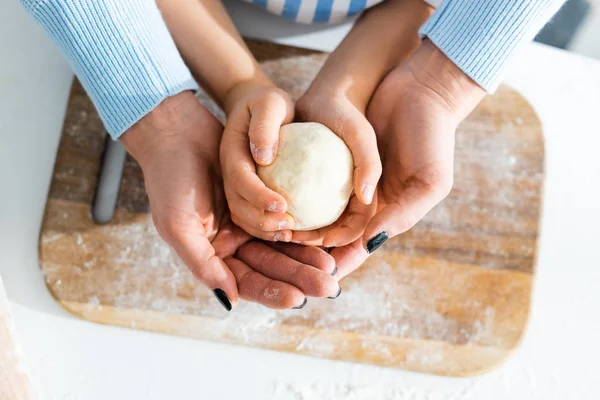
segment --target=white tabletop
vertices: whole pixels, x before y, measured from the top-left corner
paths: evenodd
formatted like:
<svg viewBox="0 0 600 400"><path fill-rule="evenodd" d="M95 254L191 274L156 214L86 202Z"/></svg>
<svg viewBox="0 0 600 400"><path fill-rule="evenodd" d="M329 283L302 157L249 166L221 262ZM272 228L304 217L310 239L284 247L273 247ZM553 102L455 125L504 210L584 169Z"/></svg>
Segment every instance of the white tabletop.
<svg viewBox="0 0 600 400"><path fill-rule="evenodd" d="M19 335L39 398L67 400L144 399L365 399L458 400L481 399L600 399L600 387L597 383L600 331L600 253L597 242L600 237L600 131L597 124L600 111L600 62L538 45L528 46L506 80L529 100L542 119L546 141L546 177L540 247L531 321L523 344L503 366L481 377L457 379L436 377L402 371L199 341L97 325L74 318L54 303L43 282L37 260L38 235L72 74L45 36L12 1L0 2L0 176L0 274L4 280ZM277 36L281 42L328 48L334 45L347 27L291 37L285 33ZM247 19L243 30L259 37L266 33L253 30Z"/></svg>

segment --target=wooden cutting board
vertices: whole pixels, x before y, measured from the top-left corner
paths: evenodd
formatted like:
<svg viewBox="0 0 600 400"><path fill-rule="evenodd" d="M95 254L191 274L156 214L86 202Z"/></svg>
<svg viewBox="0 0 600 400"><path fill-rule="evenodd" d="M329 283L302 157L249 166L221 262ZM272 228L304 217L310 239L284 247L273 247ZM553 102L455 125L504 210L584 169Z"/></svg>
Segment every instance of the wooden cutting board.
<svg viewBox="0 0 600 400"><path fill-rule="evenodd" d="M31 400L35 399L32 389L30 378L19 343L17 339L12 318L10 313L8 299L5 292L1 277L0 278L0 400Z"/></svg>
<svg viewBox="0 0 600 400"><path fill-rule="evenodd" d="M102 123L78 82L74 82L40 237L40 261L49 289L61 305L74 314L91 321L195 338L446 375L462 376L480 373L498 365L519 343L527 322L536 255L544 158L543 140L539 121L530 105L515 90L502 86L494 96L487 97L461 125L456 136L455 186L451 194L411 231L390 241L354 273L342 280L343 294L337 300L311 299L304 310L275 311L242 302L232 313L226 314L209 291L199 284L158 236L151 221L141 172L134 159L126 159L115 216L110 224L96 225L90 218L90 205L94 196L105 138ZM250 41L251 48L276 83L298 99L325 60L326 54ZM222 118L220 111L202 94L199 100Z"/></svg>

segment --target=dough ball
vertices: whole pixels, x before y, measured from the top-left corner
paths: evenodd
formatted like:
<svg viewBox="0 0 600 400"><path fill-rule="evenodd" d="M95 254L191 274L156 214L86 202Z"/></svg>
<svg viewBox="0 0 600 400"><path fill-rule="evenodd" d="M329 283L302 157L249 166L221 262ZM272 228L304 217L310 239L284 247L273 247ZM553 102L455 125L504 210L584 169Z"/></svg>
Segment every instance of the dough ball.
<svg viewBox="0 0 600 400"><path fill-rule="evenodd" d="M342 139L321 123L308 123L291 123L281 127L278 151L276 158L270 166L257 166L257 173L266 186L284 196L288 203L288 212L296 219L294 230L311 230L330 225L338 219L347 206L353 188L353 159L350 151Z"/></svg>

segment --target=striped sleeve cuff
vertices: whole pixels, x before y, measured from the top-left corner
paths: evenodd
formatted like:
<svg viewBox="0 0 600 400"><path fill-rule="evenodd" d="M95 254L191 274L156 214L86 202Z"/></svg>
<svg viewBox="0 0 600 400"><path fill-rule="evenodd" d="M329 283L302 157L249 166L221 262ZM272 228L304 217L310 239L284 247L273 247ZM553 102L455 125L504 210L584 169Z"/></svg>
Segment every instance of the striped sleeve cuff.
<svg viewBox="0 0 600 400"><path fill-rule="evenodd" d="M59 47L93 101L110 135L116 139L130 127L153 109L166 98L186 90L196 90L198 86L183 61L169 33L155 2L150 0L20 0L25 8L44 28Z"/></svg>
<svg viewBox="0 0 600 400"><path fill-rule="evenodd" d="M560 7L565 0L444 0L431 17L420 29L421 37L427 37L451 60L464 72L488 92L493 92L499 84L504 70L512 55L520 44L532 40L535 35Z"/></svg>

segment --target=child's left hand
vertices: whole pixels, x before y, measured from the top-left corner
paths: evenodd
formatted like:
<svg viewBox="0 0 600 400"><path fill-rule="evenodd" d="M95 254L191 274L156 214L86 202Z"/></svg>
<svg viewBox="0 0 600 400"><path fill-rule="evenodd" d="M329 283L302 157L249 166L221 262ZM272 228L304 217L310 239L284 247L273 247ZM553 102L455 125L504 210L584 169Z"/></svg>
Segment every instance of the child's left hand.
<svg viewBox="0 0 600 400"><path fill-rule="evenodd" d="M268 165L272 163L277 153L280 127L292 121L294 116L294 108L290 97L282 90L269 83L249 84L236 88L228 95L224 105L227 111L227 120L220 148L220 156L225 191L233 222L252 236L266 240L287 242L291 240L295 220L291 215L286 213L287 203L283 196L266 187L256 173L255 162L260 165Z"/></svg>
<svg viewBox="0 0 600 400"><path fill-rule="evenodd" d="M352 153L354 164L353 185L354 191L347 208L340 218L332 225L312 231L299 231L293 233L292 241L328 247L335 247L347 245L360 237L376 210L376 201L373 201L377 183L381 175L382 170L375 132L362 111L358 109L344 93L331 90L322 90L312 87L296 104L297 120L308 122L318 122L326 126L343 139Z"/></svg>

